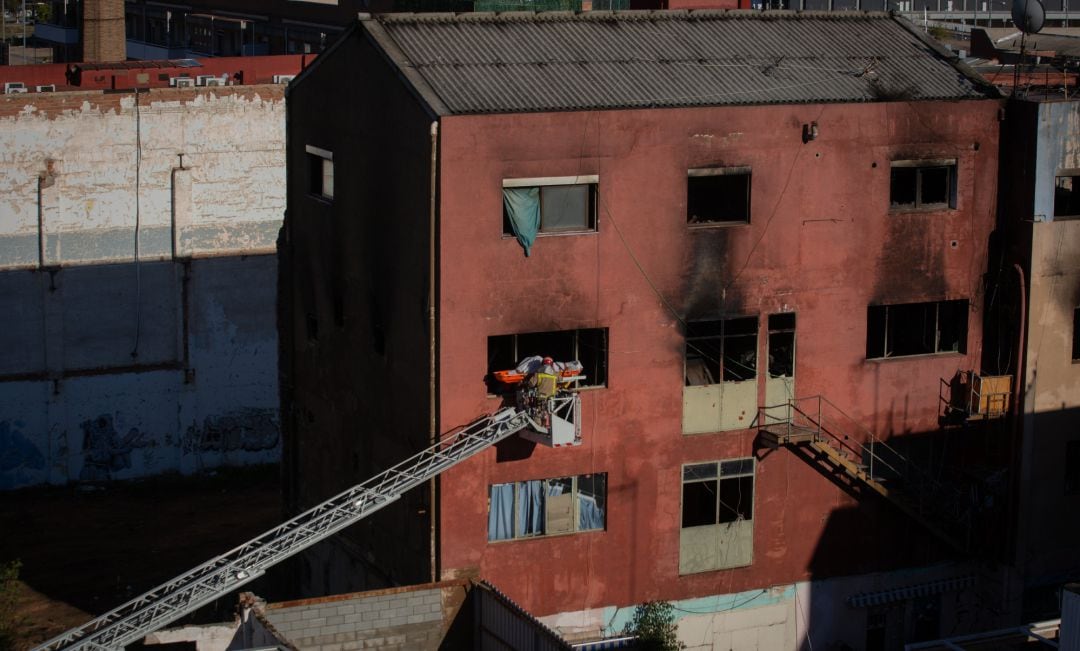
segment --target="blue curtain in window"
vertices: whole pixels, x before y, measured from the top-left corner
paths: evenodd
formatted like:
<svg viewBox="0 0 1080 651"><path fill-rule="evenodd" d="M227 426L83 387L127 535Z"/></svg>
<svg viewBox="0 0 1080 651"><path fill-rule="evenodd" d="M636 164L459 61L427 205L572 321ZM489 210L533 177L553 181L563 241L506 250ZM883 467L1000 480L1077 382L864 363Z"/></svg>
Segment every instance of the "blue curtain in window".
<svg viewBox="0 0 1080 651"><path fill-rule="evenodd" d="M489 515L489 532L488 541L506 540L513 537L513 503L514 497L513 484L496 484L491 487L491 501Z"/></svg>
<svg viewBox="0 0 1080 651"><path fill-rule="evenodd" d="M532 245L540 228L540 190L537 186L527 188L503 188L504 207L514 233L518 241L524 249L526 257L530 255Z"/></svg>
<svg viewBox="0 0 1080 651"><path fill-rule="evenodd" d="M518 483L517 523L517 535L524 536L543 534L544 510L545 503L542 479L532 481Z"/></svg>
<svg viewBox="0 0 1080 651"><path fill-rule="evenodd" d="M597 503L594 497L579 493L578 498L579 520L579 531L602 529L604 528L604 514L603 510Z"/></svg>

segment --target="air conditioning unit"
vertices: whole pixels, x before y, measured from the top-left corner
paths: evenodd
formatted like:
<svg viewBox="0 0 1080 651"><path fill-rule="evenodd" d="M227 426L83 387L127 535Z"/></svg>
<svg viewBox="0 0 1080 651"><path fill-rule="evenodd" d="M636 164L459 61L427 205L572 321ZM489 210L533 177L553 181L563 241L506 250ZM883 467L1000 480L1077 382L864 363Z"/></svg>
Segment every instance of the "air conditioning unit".
<svg viewBox="0 0 1080 651"><path fill-rule="evenodd" d="M273 83L278 84L288 84L294 79L295 75L273 75Z"/></svg>
<svg viewBox="0 0 1080 651"><path fill-rule="evenodd" d="M36 92L55 92L56 88L55 84L49 84L45 85L40 85L36 86Z"/></svg>
<svg viewBox="0 0 1080 651"><path fill-rule="evenodd" d="M218 86L223 85L221 78L213 75L199 75L197 78L197 86Z"/></svg>
<svg viewBox="0 0 1080 651"><path fill-rule="evenodd" d="M7 94L26 93L28 90L23 82L4 82L4 93Z"/></svg>
<svg viewBox="0 0 1080 651"><path fill-rule="evenodd" d="M178 88L190 88L195 86L195 80L191 78L187 77L174 77L170 79L170 86Z"/></svg>

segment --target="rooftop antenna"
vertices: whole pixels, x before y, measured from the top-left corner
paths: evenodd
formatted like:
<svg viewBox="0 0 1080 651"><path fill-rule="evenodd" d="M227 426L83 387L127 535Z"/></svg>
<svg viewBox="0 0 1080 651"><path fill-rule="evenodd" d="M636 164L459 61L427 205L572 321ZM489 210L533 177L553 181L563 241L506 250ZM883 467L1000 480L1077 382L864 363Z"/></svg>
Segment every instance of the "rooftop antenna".
<svg viewBox="0 0 1080 651"><path fill-rule="evenodd" d="M1020 58L1018 63L1014 68L1014 75L1013 94L1015 95L1019 80L1019 71L1023 61L1026 43L1026 35L1029 33L1036 34L1042 29L1045 22L1045 9L1040 0L1013 0L1011 10L1011 17L1016 27L1022 31Z"/></svg>

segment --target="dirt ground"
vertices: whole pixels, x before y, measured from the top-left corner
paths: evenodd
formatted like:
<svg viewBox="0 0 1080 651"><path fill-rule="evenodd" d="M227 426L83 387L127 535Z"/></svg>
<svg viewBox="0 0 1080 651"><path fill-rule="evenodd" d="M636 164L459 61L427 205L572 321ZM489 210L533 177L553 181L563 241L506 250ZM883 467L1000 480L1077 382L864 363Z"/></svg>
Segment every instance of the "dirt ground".
<svg viewBox="0 0 1080 651"><path fill-rule="evenodd" d="M27 649L112 608L178 574L224 552L281 522L281 505L277 466L269 467L219 470L216 474L187 478L173 477L105 485L35 489L0 494L0 564L19 559L22 564L16 610L16 650ZM229 595L202 613L202 619L226 620L236 600L236 595Z"/></svg>

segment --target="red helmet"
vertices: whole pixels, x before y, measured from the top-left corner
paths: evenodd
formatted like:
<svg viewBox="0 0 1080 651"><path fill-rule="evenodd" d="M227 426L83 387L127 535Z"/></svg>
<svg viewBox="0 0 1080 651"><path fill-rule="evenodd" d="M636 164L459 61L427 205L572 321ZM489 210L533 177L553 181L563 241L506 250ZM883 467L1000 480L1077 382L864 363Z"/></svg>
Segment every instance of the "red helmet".
<svg viewBox="0 0 1080 651"><path fill-rule="evenodd" d="M553 359L549 356L543 358L543 363L546 364L551 364L553 363Z"/></svg>

